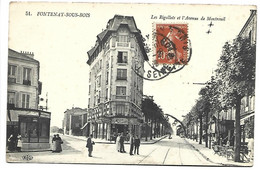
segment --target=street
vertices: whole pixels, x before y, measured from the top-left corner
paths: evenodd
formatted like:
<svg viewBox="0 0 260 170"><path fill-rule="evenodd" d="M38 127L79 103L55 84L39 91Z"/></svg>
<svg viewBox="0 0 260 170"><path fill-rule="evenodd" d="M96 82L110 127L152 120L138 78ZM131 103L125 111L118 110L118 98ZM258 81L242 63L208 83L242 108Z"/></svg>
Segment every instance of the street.
<svg viewBox="0 0 260 170"><path fill-rule="evenodd" d="M64 142L62 146L64 150L60 153L53 153L50 151L39 152L35 152L7 153L7 158L11 162L28 162L57 163L78 163L111 164L130 164L171 165L203 165L212 166L217 165L208 161L200 155L200 153L193 149L193 147L182 138L175 136L171 139L166 138L154 144L141 144L140 149L140 155L129 156L129 144L125 144L125 148L128 153L121 153L117 152L115 144L106 144L96 143L94 146L93 157L88 157L87 147L85 147L86 141L67 136L61 136ZM24 158L29 158L32 160L27 160Z"/></svg>

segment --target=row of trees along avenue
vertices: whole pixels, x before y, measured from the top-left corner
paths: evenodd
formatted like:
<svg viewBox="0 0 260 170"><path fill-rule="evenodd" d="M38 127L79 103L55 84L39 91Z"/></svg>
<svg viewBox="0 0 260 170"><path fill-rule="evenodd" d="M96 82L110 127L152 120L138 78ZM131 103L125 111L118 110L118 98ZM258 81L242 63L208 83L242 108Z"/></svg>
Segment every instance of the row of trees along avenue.
<svg viewBox="0 0 260 170"><path fill-rule="evenodd" d="M145 130L145 135L146 141L149 136L151 140L154 136L154 138L170 133L172 133L172 129L167 117L164 116L164 113L162 109L154 102L153 97L149 96L144 96L142 103L142 112L144 113L145 119L145 125L146 123Z"/></svg>
<svg viewBox="0 0 260 170"><path fill-rule="evenodd" d="M230 42L226 42L222 49L222 53L218 62L217 68L215 71L215 75L206 83L206 87L204 87L200 90L199 95L200 96L191 110L185 117L183 121L186 127L188 127L195 124L199 124L200 129L196 129L199 135L199 143L202 144L202 138L203 130L205 133L204 138L206 147L212 143L208 139L211 134L208 136L209 122L212 117L216 125L216 141L219 145L220 139L220 133L218 125L218 115L221 111L225 111L231 108L235 108L235 118L234 145L234 161L236 162L240 161L241 132L240 125L240 121L241 99L245 96L254 95L255 89L255 65L256 53L255 44L251 44L250 39L244 39L239 37Z"/></svg>

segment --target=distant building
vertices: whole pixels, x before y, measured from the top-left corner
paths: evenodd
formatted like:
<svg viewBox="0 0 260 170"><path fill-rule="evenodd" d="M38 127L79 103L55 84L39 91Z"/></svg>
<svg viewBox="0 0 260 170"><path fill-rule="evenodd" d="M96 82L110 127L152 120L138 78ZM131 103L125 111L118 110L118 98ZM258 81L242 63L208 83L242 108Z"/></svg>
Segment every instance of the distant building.
<svg viewBox="0 0 260 170"><path fill-rule="evenodd" d="M34 59L34 54L30 52L23 52L19 53L9 48L8 57L8 80L7 117L7 138L12 134L16 135L21 134L23 143L22 146L22 150L39 149L45 149L50 148L49 139L50 123L51 113L43 110L38 110L39 98L40 93L41 95L42 84L39 80L39 71L40 65L39 61Z"/></svg>
<svg viewBox="0 0 260 170"><path fill-rule="evenodd" d="M87 109L83 109L76 107L75 108L73 107L72 109L68 109L64 112L63 127L64 133L69 135L82 136L87 136L88 133L89 135L89 124L87 124L87 116L88 112Z"/></svg>
<svg viewBox="0 0 260 170"><path fill-rule="evenodd" d="M137 27L134 18L130 16L124 16L116 15L108 21L106 29L97 35L96 45L90 50L87 52L89 57L87 63L90 67L89 78L89 95L88 104L89 112L88 121L90 124L90 133L93 133L95 138L99 138L110 139L115 134L124 132L124 134L133 133L140 135L142 120L143 122L143 116L141 108L143 92L143 79L136 74L133 69L138 68L139 74L144 75L144 60L148 60L144 47L140 30Z"/></svg>

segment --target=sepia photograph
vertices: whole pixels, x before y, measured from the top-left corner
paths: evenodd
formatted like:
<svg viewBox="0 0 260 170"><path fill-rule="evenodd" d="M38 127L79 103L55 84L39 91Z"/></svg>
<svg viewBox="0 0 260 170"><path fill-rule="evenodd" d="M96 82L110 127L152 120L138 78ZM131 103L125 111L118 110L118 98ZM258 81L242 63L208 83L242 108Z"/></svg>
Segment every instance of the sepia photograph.
<svg viewBox="0 0 260 170"><path fill-rule="evenodd" d="M164 166L253 167L255 158L255 116L257 16L257 5L197 4L94 2L39 2L13 1L8 4L8 35L6 63L0 63L6 68L5 79L1 79L1 84L7 84L1 101L5 107L1 113L5 128L1 141L4 145L5 160L7 164L25 163L30 164L63 164Z"/></svg>

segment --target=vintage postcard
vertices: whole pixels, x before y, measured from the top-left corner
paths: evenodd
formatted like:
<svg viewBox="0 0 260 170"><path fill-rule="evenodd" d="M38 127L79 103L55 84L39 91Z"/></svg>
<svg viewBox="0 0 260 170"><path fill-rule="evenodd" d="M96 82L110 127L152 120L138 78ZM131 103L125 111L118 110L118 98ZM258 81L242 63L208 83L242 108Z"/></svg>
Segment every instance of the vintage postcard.
<svg viewBox="0 0 260 170"><path fill-rule="evenodd" d="M9 6L8 61L6 128L6 162L11 163L60 163L142 165L253 166L254 158L255 87L256 53L256 35L257 7L253 5L201 5L121 3L31 2L11 2Z"/></svg>

